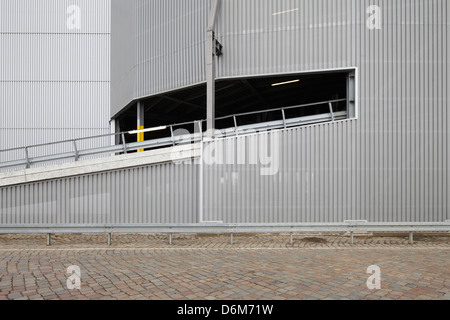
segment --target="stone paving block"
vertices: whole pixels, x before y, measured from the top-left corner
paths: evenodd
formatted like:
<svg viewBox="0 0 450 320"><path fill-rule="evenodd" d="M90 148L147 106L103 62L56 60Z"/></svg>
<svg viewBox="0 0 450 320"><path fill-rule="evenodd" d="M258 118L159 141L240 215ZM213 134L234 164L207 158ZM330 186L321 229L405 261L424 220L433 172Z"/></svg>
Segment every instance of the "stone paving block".
<svg viewBox="0 0 450 320"><path fill-rule="evenodd" d="M117 235L113 238L116 242L114 247L89 248L89 240L80 251L78 242L75 247L71 242L76 236L60 236L57 245L50 248L31 242L32 236L8 242L0 235L0 267L8 260L8 266L0 277L0 299L14 299L25 298L28 294L30 299L220 299L353 299L437 299L450 300L449 251L448 239L416 246L399 246L403 241L384 239L380 245L375 244L376 240L367 240L367 245L350 246L347 239L328 240L324 243L306 244L296 237L294 246L287 246L285 237L249 236L238 235L238 245L232 246L227 243L229 237L199 238L191 236L177 238L176 245L170 246L156 237L147 235L141 237L137 235L128 238ZM82 291L69 291L66 287L66 267L76 262L82 269ZM365 285L367 279L366 268L374 263L379 264L382 270L382 291L369 291ZM211 249L211 243L219 249Z"/></svg>

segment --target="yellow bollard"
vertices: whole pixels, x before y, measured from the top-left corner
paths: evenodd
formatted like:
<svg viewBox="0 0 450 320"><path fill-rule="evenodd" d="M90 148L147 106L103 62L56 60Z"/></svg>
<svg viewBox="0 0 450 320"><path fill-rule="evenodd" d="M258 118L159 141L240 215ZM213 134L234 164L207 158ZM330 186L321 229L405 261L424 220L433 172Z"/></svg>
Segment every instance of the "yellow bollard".
<svg viewBox="0 0 450 320"><path fill-rule="evenodd" d="M137 142L143 142L144 140L144 133L142 132L143 133L138 133L137 136ZM139 126L138 125L137 130L143 130L144 128L144 126ZM138 152L142 152L145 150L143 149L139 149Z"/></svg>

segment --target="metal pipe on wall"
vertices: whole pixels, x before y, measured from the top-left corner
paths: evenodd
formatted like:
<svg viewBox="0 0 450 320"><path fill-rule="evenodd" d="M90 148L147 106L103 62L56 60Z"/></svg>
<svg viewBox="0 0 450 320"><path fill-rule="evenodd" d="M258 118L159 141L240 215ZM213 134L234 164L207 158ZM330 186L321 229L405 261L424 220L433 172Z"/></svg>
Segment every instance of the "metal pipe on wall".
<svg viewBox="0 0 450 320"><path fill-rule="evenodd" d="M218 9L220 4L220 0L213 0L209 20L209 22L206 34L206 67L207 89L207 137L211 139L214 138L215 124L215 55L215 36L214 29L215 27Z"/></svg>

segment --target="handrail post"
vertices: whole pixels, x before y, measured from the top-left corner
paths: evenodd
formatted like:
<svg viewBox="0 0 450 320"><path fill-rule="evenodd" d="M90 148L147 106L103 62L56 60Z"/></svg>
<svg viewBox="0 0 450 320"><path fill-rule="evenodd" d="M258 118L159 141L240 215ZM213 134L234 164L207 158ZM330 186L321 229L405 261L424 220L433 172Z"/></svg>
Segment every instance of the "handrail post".
<svg viewBox="0 0 450 320"><path fill-rule="evenodd" d="M24 148L25 152L26 160L27 164L26 165L26 169L29 169L31 166L31 164L28 152L28 147L26 147Z"/></svg>
<svg viewBox="0 0 450 320"><path fill-rule="evenodd" d="M127 154L127 150L125 138L125 134L123 133L120 135L122 136L122 140L123 146L124 154Z"/></svg>
<svg viewBox="0 0 450 320"><path fill-rule="evenodd" d="M282 110L281 108L283 120L284 129L288 128L287 127L286 120L285 112L284 107Z"/></svg>
<svg viewBox="0 0 450 320"><path fill-rule="evenodd" d="M173 127L171 124L170 129L172 141L173 146L175 146L175 139L174 134Z"/></svg>
<svg viewBox="0 0 450 320"><path fill-rule="evenodd" d="M200 142L204 141L203 140L203 131L202 122L201 120L199 121L198 122L200 137Z"/></svg>
<svg viewBox="0 0 450 320"><path fill-rule="evenodd" d="M334 122L335 120L333 109L332 104L333 103L329 102L329 107L332 121Z"/></svg>
<svg viewBox="0 0 450 320"><path fill-rule="evenodd" d="M78 148L77 150L76 140L73 140L73 144L75 152L75 161L78 161L79 159Z"/></svg>

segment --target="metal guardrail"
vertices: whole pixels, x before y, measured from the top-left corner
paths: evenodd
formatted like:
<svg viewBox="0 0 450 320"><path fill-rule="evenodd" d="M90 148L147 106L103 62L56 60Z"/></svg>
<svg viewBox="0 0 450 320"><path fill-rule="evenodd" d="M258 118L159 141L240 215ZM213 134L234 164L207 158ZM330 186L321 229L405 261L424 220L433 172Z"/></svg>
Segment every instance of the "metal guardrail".
<svg viewBox="0 0 450 320"><path fill-rule="evenodd" d="M305 223L289 224L285 223L265 224L234 224L212 223L184 224L120 225L31 225L24 226L18 225L2 225L0 228L0 234L47 234L47 241L49 246L51 234L78 233L102 233L108 235L108 244L111 244L111 238L112 234L123 233L144 233L169 234L169 243L172 244L172 235L178 233L191 233L230 234L230 242L233 243L233 235L241 233L290 233L290 242L292 245L294 233L350 233L350 240L352 245L354 242L354 232L384 232L409 233L409 242L413 244L413 233L436 232L450 232L450 222L422 223L379 223L357 222L347 222L345 223Z"/></svg>
<svg viewBox="0 0 450 320"><path fill-rule="evenodd" d="M199 142L204 138L203 129L203 124L206 120L195 121L175 124L156 128L93 136L89 137L35 145L10 149L0 150L0 153L16 151L23 151L25 158L17 160L4 162L0 162L0 169L21 166L29 169L33 164L68 159L72 159L77 162L81 157L110 153L125 153L136 151L142 149L148 149L173 146L179 143L184 142L188 139L193 142ZM340 99L288 107L243 113L217 118L216 120L232 119L234 123L234 127L215 131L218 138L225 135L239 135L251 130L262 130L285 129L291 127L345 119L347 118L347 112L333 112L333 103L337 103L345 101L347 99ZM170 136L163 138L150 140L142 142L126 143L126 135L134 135L141 132L154 131L157 129L170 129ZM311 106L317 106L319 105L328 105L330 113L321 114L312 116L289 118L286 117L286 111ZM71 143L74 151L34 157L29 157L29 150L33 148L50 146ZM282 120L272 121L247 125L238 125L238 119L244 116L268 113L281 112ZM120 136L123 144L95 148L83 150L79 149L80 142L95 139L116 137ZM188 135L174 136L174 128L190 125L198 126L199 132Z"/></svg>

